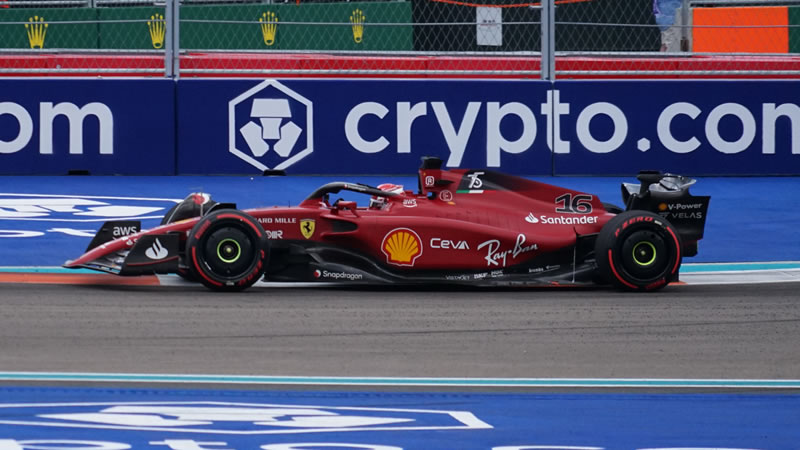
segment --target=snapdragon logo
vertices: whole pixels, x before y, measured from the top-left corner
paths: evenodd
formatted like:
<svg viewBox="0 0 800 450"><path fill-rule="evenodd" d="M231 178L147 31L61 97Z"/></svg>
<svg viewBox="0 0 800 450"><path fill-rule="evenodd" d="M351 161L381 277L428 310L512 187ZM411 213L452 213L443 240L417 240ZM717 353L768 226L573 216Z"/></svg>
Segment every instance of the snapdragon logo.
<svg viewBox="0 0 800 450"><path fill-rule="evenodd" d="M275 80L266 80L235 98L229 102L229 151L236 156L262 171L271 169L282 170L292 165L313 152L313 114L311 101Z"/></svg>
<svg viewBox="0 0 800 450"><path fill-rule="evenodd" d="M449 152L446 165L459 168L469 145L485 148L486 167L501 167L503 155L521 154L532 149L540 131L536 112L541 113L547 148L554 154L569 154L575 151L573 144L593 154L607 154L626 148L635 148L642 153L656 149L676 154L692 153L705 145L724 155L737 154L755 146L759 127L761 131L760 153L767 155L776 154L776 129L780 120L790 124L791 154L800 156L800 106L792 103L761 103L758 111L739 103L728 102L702 107L690 102L675 102L656 112L654 128L632 129L628 112L613 102L598 102L579 106L562 100L560 90L547 90L543 102L535 106L521 102L472 101L464 103L434 101L412 103L404 100L389 104L371 101L360 103L351 108L346 117L344 127L348 143L360 153L371 154L394 150L398 154L412 153L412 131L426 127L414 126L415 122L433 122L440 131ZM685 129L704 131L695 136L685 135ZM577 142L565 140L566 135L573 136ZM503 125L512 122L518 126L509 128ZM383 123L394 120L393 127ZM389 134L388 129L396 130L396 135Z"/></svg>
<svg viewBox="0 0 800 450"><path fill-rule="evenodd" d="M114 120L112 112L107 105L97 102L88 103L80 107L72 103L66 102L55 104L51 102L40 102L38 110L38 141L39 147L38 152L43 155L54 155L54 125L59 118L66 119L68 134L68 152L71 156L84 154L84 128L90 116L96 121L98 132L98 149L100 155L112 155L114 151ZM33 139L34 131L37 127L34 121L34 115L21 105L13 102L0 102L0 154L11 154L19 152L28 146Z"/></svg>

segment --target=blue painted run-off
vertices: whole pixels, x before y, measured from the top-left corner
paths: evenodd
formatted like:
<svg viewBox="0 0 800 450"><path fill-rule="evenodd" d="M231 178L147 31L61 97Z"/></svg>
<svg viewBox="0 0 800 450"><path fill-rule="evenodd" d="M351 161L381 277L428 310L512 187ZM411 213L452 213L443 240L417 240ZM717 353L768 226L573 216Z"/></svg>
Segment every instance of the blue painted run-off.
<svg viewBox="0 0 800 450"><path fill-rule="evenodd" d="M800 438L800 394L759 395L755 394L480 394L472 393L302 392L288 391L49 388L0 388L0 448L35 448L35 441L50 441L49 448L76 448L73 441L96 441L89 449L147 448L220 449L395 449L489 449L560 448L571 447L622 449L647 448L796 448ZM291 443L319 443L315 446L286 446Z"/></svg>
<svg viewBox="0 0 800 450"><path fill-rule="evenodd" d="M318 186L334 180L361 182L373 185L388 182L403 184L410 189L416 189L416 177L347 177L48 177L21 177L0 177L0 266L59 266L66 260L80 255L104 220L123 210L129 215L131 208L140 212L145 229L157 225L167 208L193 191L209 191L217 201L235 202L242 208L275 205L296 205ZM739 262L800 261L800 241L797 237L797 228L800 223L800 203L796 198L800 189L800 177L778 178L701 178L691 191L696 195L711 195L705 238L701 241L699 255L684 262ZM535 179L598 195L605 202L620 204L620 181L635 182L633 178L540 177Z"/></svg>

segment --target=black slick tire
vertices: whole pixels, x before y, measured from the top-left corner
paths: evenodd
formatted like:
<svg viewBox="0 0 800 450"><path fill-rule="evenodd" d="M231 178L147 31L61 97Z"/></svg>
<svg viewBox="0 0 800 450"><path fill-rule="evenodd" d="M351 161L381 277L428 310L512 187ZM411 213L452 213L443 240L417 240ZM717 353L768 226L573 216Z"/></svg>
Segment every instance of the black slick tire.
<svg viewBox="0 0 800 450"><path fill-rule="evenodd" d="M252 217L240 211L228 209L224 209L212 213L199 220L192 229L186 243L186 260L193 277L210 289L217 291L241 291L251 286L260 279L265 267L268 249L266 235L258 222Z"/></svg>
<svg viewBox="0 0 800 450"><path fill-rule="evenodd" d="M630 291L657 291L678 278L678 273L682 260L682 243L677 230L665 218L647 211L635 210L621 213L608 222L600 232L595 245L595 255L600 277L621 290Z"/></svg>

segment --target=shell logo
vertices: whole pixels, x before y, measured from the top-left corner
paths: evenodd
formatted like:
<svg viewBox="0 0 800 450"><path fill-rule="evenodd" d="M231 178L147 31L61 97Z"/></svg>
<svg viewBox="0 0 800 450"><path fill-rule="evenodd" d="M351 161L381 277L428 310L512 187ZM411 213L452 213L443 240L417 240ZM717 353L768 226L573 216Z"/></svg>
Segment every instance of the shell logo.
<svg viewBox="0 0 800 450"><path fill-rule="evenodd" d="M406 228L396 228L388 233L384 238L381 247L382 252L387 256L387 263L402 266L413 266L417 258L421 255L423 250L420 238L413 230Z"/></svg>

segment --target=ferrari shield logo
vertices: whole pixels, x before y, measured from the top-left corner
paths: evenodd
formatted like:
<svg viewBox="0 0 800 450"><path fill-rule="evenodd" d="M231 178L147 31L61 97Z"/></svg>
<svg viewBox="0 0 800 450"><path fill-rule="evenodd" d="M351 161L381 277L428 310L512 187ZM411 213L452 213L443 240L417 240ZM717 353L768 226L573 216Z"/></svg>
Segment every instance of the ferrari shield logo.
<svg viewBox="0 0 800 450"><path fill-rule="evenodd" d="M315 219L302 219L300 222L300 227L302 235L307 239L310 239L313 235L315 231Z"/></svg>

